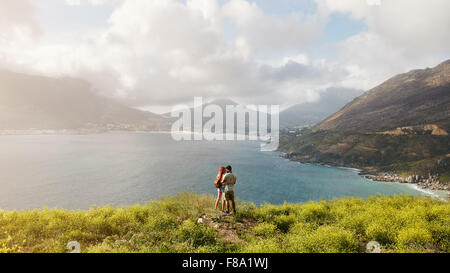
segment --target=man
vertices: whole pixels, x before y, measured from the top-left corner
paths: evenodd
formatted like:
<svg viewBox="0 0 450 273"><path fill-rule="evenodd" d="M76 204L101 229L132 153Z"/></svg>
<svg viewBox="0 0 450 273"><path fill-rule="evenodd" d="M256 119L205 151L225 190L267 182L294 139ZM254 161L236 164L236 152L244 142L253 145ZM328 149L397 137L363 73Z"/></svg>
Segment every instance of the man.
<svg viewBox="0 0 450 273"><path fill-rule="evenodd" d="M224 177L223 176L222 184L224 185L225 189L224 188L227 210L226 214L229 214L230 208L230 201L232 202L233 214L236 214L236 207L234 197L234 186L236 182L236 175L232 173L232 168L229 164L225 169L226 173Z"/></svg>

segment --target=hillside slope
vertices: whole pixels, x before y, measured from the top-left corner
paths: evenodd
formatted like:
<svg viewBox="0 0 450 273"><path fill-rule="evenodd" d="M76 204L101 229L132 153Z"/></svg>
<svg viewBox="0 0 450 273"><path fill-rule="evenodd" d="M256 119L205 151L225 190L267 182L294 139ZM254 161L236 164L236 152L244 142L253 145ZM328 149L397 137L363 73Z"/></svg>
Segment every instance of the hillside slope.
<svg viewBox="0 0 450 273"><path fill-rule="evenodd" d="M339 111L329 117L315 127L314 130L318 130L356 132L370 132L383 131L405 126L409 126L431 124L435 124L446 131L450 130L450 59L433 68L429 68L421 70L414 70L407 73L395 76L352 101Z"/></svg>
<svg viewBox="0 0 450 273"><path fill-rule="evenodd" d="M362 95L348 104L339 111L311 129L312 131L301 136L292 136L286 135L281 138L280 150L287 153L286 157L303 162L316 163L362 168L368 173L377 174L396 173L404 176L421 175L420 182L427 183L448 183L450 175L450 138L448 134L450 127L450 60L431 69L417 70L396 76ZM410 177L404 179L405 182L414 180ZM444 185L437 188L448 188L448 185Z"/></svg>
<svg viewBox="0 0 450 273"><path fill-rule="evenodd" d="M167 119L155 114L130 108L110 99L97 94L86 81L70 78L54 78L17 73L4 70L0 70L0 130L47 129L67 129L90 128L135 130L133 129L153 130L166 129L170 128Z"/></svg>

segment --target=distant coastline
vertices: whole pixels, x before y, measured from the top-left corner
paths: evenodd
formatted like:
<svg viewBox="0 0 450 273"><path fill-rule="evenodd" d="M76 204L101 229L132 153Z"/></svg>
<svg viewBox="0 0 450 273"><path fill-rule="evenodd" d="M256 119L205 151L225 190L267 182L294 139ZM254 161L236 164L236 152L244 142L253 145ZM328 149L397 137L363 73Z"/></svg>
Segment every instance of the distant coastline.
<svg viewBox="0 0 450 273"><path fill-rule="evenodd" d="M34 129L24 130L0 130L0 136L11 135L78 135L88 134L111 133L159 133L170 134L170 131L164 131L130 130L117 130L95 129L85 129L68 129L46 130L38 130Z"/></svg>
<svg viewBox="0 0 450 273"><path fill-rule="evenodd" d="M311 164L323 166L334 167L351 170L357 172L361 176L369 180L376 182L398 183L410 185L417 190L431 195L440 196L436 193L439 191L443 191L447 193L447 197L450 197L450 187L439 182L439 178L438 180L435 176L428 177L413 175L406 177L393 173L395 172L384 173L380 173L376 172L374 168L367 167L365 168L357 168L350 166L344 166L335 164L315 162L303 162L300 160L293 158L292 159L288 153L281 152L281 157L289 159L289 160L299 162L305 164Z"/></svg>

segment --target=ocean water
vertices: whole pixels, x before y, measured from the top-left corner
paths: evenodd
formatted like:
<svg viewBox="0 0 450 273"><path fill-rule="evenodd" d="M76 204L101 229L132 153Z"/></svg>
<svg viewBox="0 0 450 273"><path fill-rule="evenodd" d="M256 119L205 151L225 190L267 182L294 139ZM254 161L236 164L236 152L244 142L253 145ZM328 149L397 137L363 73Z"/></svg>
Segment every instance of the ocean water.
<svg viewBox="0 0 450 273"><path fill-rule="evenodd" d="M427 194L407 185L392 183L373 182L358 175L356 170L341 168L302 164L284 159L276 152L261 152L259 148L260 143L253 141L217 141L213 142L201 141L174 141L168 133L107 133L87 135L42 135L0 136L0 209L22 209L41 208L45 206L72 209L86 209L93 205L127 205L155 200L162 196L172 195L181 191L216 194L213 182L219 167L223 165L231 164L238 179L235 188L235 194L238 199L254 202L258 204L266 202L277 204L288 202L294 203L348 196L365 198L377 194L404 194L423 195Z"/></svg>

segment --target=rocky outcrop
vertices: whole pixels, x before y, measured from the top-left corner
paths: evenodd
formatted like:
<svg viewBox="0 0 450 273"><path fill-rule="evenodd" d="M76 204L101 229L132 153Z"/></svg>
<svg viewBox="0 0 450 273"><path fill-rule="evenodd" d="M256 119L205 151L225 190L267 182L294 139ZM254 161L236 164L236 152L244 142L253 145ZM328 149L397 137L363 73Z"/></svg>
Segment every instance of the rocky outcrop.
<svg viewBox="0 0 450 273"><path fill-rule="evenodd" d="M425 176L416 174L407 176L402 176L397 174L393 172L385 173L377 173L376 167L364 167L359 174L370 180L381 182L392 182L412 184L416 184L423 188L427 189L436 190L443 190L450 191L450 185L440 182L440 174L430 174ZM295 161L298 161L302 163L325 164L314 160L313 158L309 157L302 156L294 152L289 152L285 153L281 153L281 157ZM443 165L447 164L448 159L443 159L438 162L438 165ZM331 165L349 167L359 167L357 166L350 166L343 164L333 164L327 163L327 165ZM374 175L374 173L378 174Z"/></svg>
<svg viewBox="0 0 450 273"><path fill-rule="evenodd" d="M439 175L430 175L426 176L416 175L411 175L406 177L398 175L394 173L384 173L386 174L374 175L366 175L365 178L380 182L395 182L402 183L417 184L423 188L434 190L450 190L449 185L440 182Z"/></svg>

